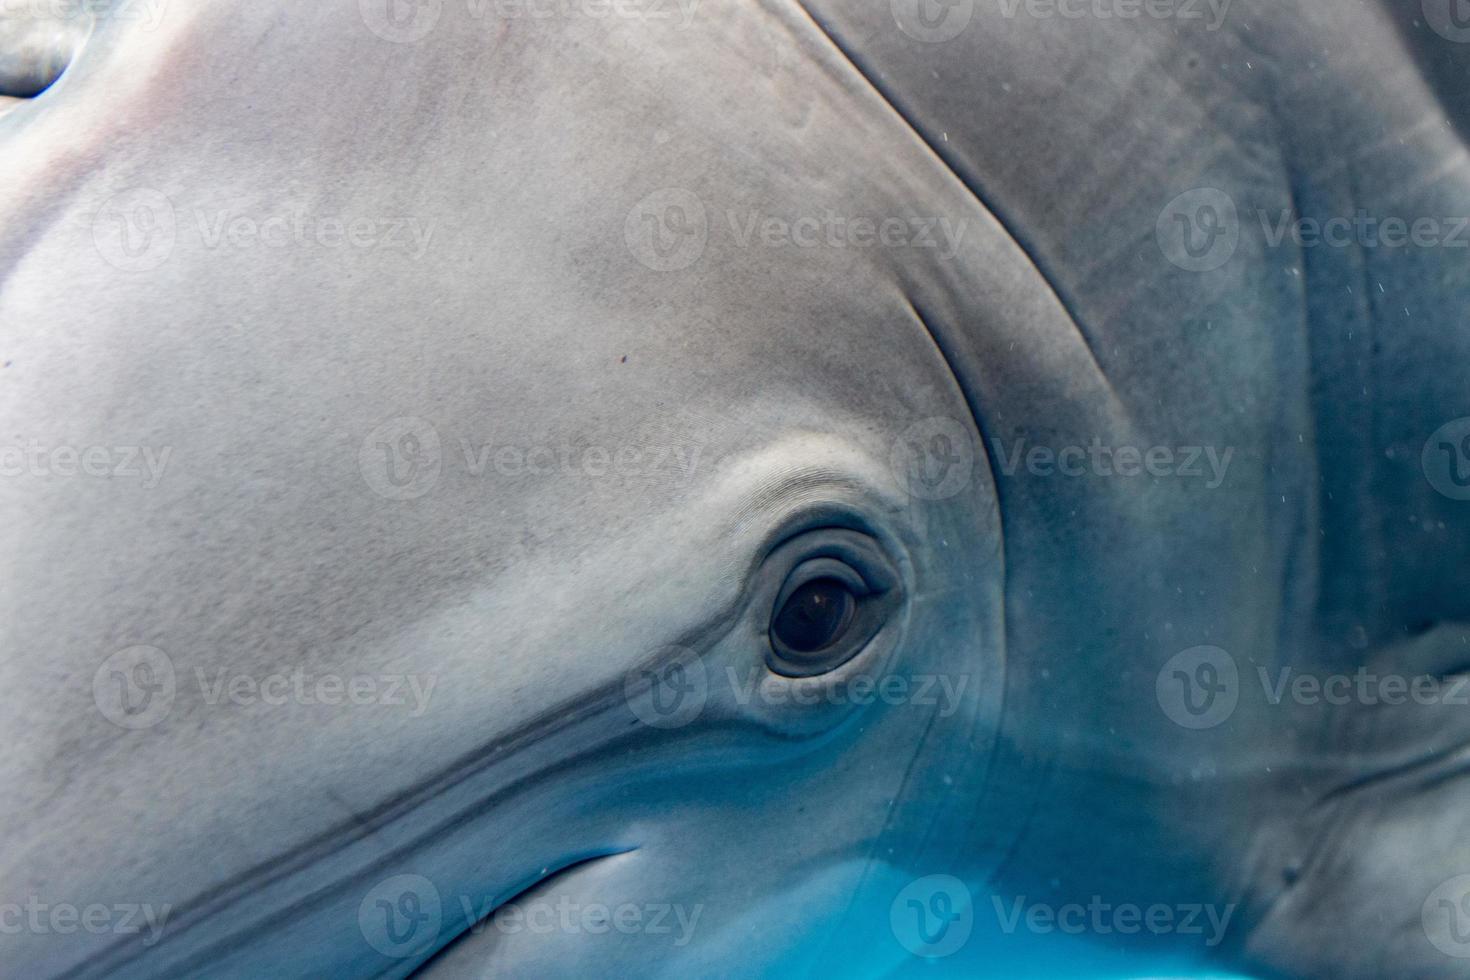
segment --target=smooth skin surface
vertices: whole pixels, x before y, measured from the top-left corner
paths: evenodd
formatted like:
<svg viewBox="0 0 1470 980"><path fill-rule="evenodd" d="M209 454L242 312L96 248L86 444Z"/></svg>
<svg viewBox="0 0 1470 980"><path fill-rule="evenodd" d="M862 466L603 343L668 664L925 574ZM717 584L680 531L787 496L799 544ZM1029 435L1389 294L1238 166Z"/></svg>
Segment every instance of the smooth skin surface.
<svg viewBox="0 0 1470 980"><path fill-rule="evenodd" d="M1203 906L1228 919L1216 934L1086 929L1082 940L1273 975L1447 976L1461 963L1433 895L1470 867L1464 782L1470 715L1456 705L1272 698L1259 676L1456 675L1466 668L1468 505L1438 489L1420 454L1436 430L1468 414L1465 253L1447 245L1307 247L1269 233L1280 215L1470 216L1470 163L1458 131L1469 48L1387 4L1236 2L1220 20L1048 16L993 0L967 5L747 3L618 7L225 1L102 10L58 83L0 116L0 409L7 449L0 501L0 908L106 906L98 930L42 923L0 933L3 972L29 976L491 976L806 973L841 959L874 976L918 962L900 894L917 878L953 875L975 902L973 955L1017 903ZM860 649L800 684L772 664L768 630L784 588L814 562L837 562L882 597ZM1215 647L1237 668L1232 712L1197 728L1169 700L1176 656ZM664 909L668 929L484 924L508 901L529 909ZM1230 254L1169 237L1172 202L1207 188L1237 214ZM1198 450L1195 470L1112 463L1059 474L1060 453L1093 446ZM55 51L0 64L18 97ZM159 928L120 926L122 906L152 909ZM671 678L694 700L664 717Z"/></svg>

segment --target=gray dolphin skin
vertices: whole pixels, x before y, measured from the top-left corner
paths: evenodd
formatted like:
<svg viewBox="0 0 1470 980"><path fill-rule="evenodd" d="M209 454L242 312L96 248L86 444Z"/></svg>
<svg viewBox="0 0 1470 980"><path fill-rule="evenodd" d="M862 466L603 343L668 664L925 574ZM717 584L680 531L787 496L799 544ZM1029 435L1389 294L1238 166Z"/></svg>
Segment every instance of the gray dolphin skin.
<svg viewBox="0 0 1470 980"><path fill-rule="evenodd" d="M1470 102L1470 4L1453 0L0 0L0 976L15 977L1143 976L1470 977Z"/></svg>

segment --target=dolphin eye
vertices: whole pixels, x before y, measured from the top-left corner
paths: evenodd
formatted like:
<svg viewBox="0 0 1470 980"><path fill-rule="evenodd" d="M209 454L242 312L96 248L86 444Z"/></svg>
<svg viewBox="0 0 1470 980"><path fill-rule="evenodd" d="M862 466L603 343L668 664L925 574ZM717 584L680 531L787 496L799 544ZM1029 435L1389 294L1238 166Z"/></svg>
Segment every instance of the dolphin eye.
<svg viewBox="0 0 1470 980"><path fill-rule="evenodd" d="M822 578L804 583L790 595L777 613L771 625L771 636L793 653L808 654L819 651L838 641L851 624L857 602L846 584L831 578Z"/></svg>
<svg viewBox="0 0 1470 980"><path fill-rule="evenodd" d="M895 597L885 577L861 574L851 563L832 554L803 561L790 573L775 598L767 631L769 647L768 664L775 673L790 677L809 677L833 671L860 654L885 622Z"/></svg>

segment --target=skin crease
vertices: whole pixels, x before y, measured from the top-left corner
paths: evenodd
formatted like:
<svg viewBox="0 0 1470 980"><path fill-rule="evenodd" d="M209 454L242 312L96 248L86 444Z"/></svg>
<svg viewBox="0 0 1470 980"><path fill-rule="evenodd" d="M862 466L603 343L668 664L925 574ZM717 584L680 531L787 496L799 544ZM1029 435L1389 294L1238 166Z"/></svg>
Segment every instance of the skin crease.
<svg viewBox="0 0 1470 980"><path fill-rule="evenodd" d="M172 7L154 21L102 17L62 81L0 122L0 322L4 327L3 419L21 444L170 448L159 481L14 477L0 481L0 737L0 903L144 903L173 910L161 937L47 930L0 934L0 960L24 976L408 976L470 925L463 912L510 899L699 909L686 945L652 932L472 933L427 965L424 976L816 971L840 952L874 975L915 963L889 926L889 902L915 876L960 876L990 917L990 899L1231 906L1231 926L1217 947L1180 934L1094 941L1213 958L1264 975L1437 976L1456 965L1426 940L1419 908L1439 882L1469 868L1458 766L1470 723L1451 705L1317 707L1245 697L1225 725L1188 732L1159 711L1154 678L1175 653L1205 643L1232 651L1250 688L1256 668L1440 674L1463 669L1465 513L1424 482L1418 450L1437 427L1470 411L1454 371L1468 342L1447 316L1468 286L1462 264L1432 250L1271 252L1251 233L1222 271L1193 274L1166 263L1153 237L1160 209L1192 186L1224 186L1248 208L1414 215L1468 214L1462 145L1439 104L1462 54L1378 6L1243 4L1212 33L1146 22L986 19L943 46L905 37L886 6L702 5L692 17L483 17L452 3L413 41L346 1ZM820 683L835 691L853 674L965 681L955 706L740 700L726 679L766 675L764 629L784 578L834 526L866 535L903 596L872 647ZM1111 445L1233 448L1222 481L1045 476L999 466L1014 445ZM422 713L386 705L209 703L207 678L298 670L324 675L415 674L435 681ZM168 717L139 732L117 728L94 704L93 676L110 655L141 643L166 651L179 681ZM360 910L397 874L431 880L444 907L432 944L395 957L369 943ZM947 219L946 248L779 243L760 223L827 216ZM700 716L674 731L639 723L623 683L678 645L712 685ZM944 500L917 494L893 454L930 418L958 425L971 476ZM385 423L437 436L439 470L422 494L398 500L375 475ZM117 250L108 217L142 187L168 202L173 242L156 264ZM704 248L677 269L639 234L646 200L702 209ZM638 452L634 467L483 465L483 451L568 447ZM399 225L401 246L322 243L320 221L343 216ZM292 235L281 248L229 227L240 216ZM1305 85L1287 83L1318 48L1332 53Z"/></svg>

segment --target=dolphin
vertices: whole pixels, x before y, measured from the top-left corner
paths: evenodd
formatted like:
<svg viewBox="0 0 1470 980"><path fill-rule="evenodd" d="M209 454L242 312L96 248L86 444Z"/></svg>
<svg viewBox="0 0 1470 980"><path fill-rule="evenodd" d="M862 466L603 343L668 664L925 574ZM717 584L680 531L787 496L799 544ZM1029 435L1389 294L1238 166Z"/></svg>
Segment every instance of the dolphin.
<svg viewBox="0 0 1470 980"><path fill-rule="evenodd" d="M1470 27L1454 4L965 0L682 2L343 0L198 4L119 0L1 7L0 434L0 960L7 974L51 977L470 977L972 972L1004 961L1019 976L1053 941L1078 943L1077 973L1122 952L1263 976L1454 976L1470 953L1470 838L1466 812L1470 407L1466 389L1470 164L1463 135Z"/></svg>

